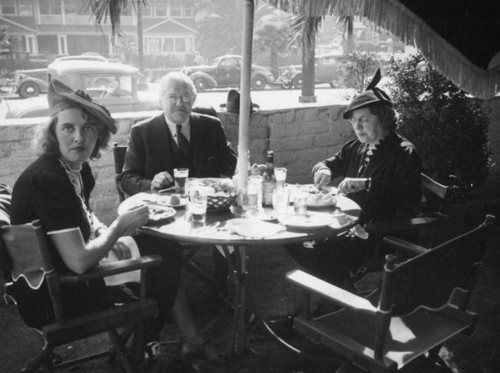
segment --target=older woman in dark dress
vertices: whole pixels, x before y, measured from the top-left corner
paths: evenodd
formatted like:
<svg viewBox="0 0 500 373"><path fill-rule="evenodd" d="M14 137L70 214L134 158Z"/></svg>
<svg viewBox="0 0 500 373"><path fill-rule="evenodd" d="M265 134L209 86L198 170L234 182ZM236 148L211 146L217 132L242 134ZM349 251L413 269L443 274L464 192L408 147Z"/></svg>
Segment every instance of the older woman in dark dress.
<svg viewBox="0 0 500 373"><path fill-rule="evenodd" d="M110 134L116 132L116 126L108 111L95 103L81 91L75 92L59 81L52 80L49 87L48 97L51 116L50 121L40 130L39 143L41 154L21 175L14 185L10 212L12 224L23 224L39 218L49 235L53 244L51 248L57 271L71 271L82 274L113 251L120 260L131 257L129 247L119 239L132 233L148 221L148 208L144 206L122 213L107 227L99 221L90 209L89 198L95 182L88 160L99 158L101 150L108 145ZM167 257L161 240L140 236L134 238L142 255L158 254L163 257L163 264L152 272L148 279L150 292L149 296L154 297L158 302L160 313L155 321L147 326L147 340L157 342L166 315L170 310L176 298L180 271L181 255ZM49 295L45 282L36 283L21 276L15 280L8 292L16 299L22 317L29 326L40 328L54 320ZM65 312L71 317L96 309L112 307L110 294L102 279L79 285L65 285L62 289Z"/></svg>
<svg viewBox="0 0 500 373"><path fill-rule="evenodd" d="M414 146L407 140L396 133L397 123L396 113L392 106L392 102L387 94L376 86L381 77L379 70L366 90L354 98L342 116L351 122L356 139L347 143L332 157L318 163L312 168L314 183L318 188L328 185L334 178L342 178L338 187L339 193L345 194L360 205L362 212L360 216L360 224L388 220L409 215L420 200L421 195L420 186L421 161ZM323 242L309 243L305 245L291 245L286 248L293 258L309 272L322 279L340 286L345 285L350 272L356 272L363 264L363 257L372 251L374 243L371 237L367 240L353 239L329 239ZM299 310L295 310L290 313L295 314ZM279 318L279 323L285 322Z"/></svg>

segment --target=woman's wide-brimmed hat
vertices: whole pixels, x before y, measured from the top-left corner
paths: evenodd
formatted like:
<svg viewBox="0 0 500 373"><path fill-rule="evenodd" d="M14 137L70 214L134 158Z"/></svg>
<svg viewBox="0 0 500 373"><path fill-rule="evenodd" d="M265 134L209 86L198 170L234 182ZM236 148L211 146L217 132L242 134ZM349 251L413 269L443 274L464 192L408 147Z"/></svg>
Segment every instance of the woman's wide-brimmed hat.
<svg viewBox="0 0 500 373"><path fill-rule="evenodd" d="M227 102L220 105L220 109L226 111L230 113L234 113L239 114L240 102L240 93L236 90L235 89L231 89L228 93ZM259 105L252 103L251 102L250 108L250 112L252 113L259 110L260 109Z"/></svg>
<svg viewBox="0 0 500 373"><path fill-rule="evenodd" d="M382 89L375 87L379 82L381 78L381 74L380 69L378 69L369 85L367 86L366 90L355 97L351 102L344 113L343 116L344 119L349 119L351 116L353 111L374 105L383 105L392 106L392 102L389 96Z"/></svg>
<svg viewBox="0 0 500 373"><path fill-rule="evenodd" d="M50 115L53 115L63 110L76 107L80 107L81 108L105 126L111 133L115 134L117 131L117 127L108 110L104 107L93 102L90 96L81 90L74 91L59 80L54 79L50 81L47 95Z"/></svg>

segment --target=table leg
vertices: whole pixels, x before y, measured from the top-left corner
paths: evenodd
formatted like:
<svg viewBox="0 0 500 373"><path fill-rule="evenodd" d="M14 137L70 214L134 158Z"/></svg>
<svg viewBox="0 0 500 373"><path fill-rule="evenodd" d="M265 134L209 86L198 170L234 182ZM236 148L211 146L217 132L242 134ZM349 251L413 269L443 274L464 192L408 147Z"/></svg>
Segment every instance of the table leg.
<svg viewBox="0 0 500 373"><path fill-rule="evenodd" d="M222 246L225 255L229 270L230 281L233 288L234 304L235 309L234 312L231 348L231 353L240 354L244 352L246 348L246 337L245 322L247 294L246 285L247 270L246 267L246 246L234 246L234 264L231 258L229 250L227 246Z"/></svg>

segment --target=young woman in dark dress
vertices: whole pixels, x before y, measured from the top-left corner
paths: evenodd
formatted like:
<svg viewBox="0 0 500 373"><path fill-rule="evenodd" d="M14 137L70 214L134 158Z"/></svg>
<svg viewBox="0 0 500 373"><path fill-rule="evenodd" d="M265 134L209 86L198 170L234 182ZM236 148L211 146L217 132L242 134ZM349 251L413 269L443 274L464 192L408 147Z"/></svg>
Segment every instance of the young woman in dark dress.
<svg viewBox="0 0 500 373"><path fill-rule="evenodd" d="M38 141L41 155L19 177L13 188L11 210L11 224L23 224L39 219L48 233L53 244L51 248L55 266L58 271L85 272L113 251L120 260L130 258L130 248L119 238L132 234L148 221L148 208L143 206L121 214L107 227L99 221L90 209L89 199L96 182L88 161L99 158L101 151L107 147L111 134L116 132L115 123L106 109L92 102L89 96L81 91L75 92L59 81L53 79L49 86L48 98L51 116L50 120L40 131ZM146 327L147 341L157 341L166 316L175 301L179 282L181 256L164 249L162 240L140 235L134 237L141 255L158 254L164 258L161 267L151 271L148 282L149 295L158 301L160 312L156 320ZM43 278L38 282L31 278L20 277L15 279L8 291L17 301L19 310L27 325L38 328L54 321L49 294ZM112 307L110 294L102 279L76 285L64 285L62 289L65 312L71 317L93 310Z"/></svg>

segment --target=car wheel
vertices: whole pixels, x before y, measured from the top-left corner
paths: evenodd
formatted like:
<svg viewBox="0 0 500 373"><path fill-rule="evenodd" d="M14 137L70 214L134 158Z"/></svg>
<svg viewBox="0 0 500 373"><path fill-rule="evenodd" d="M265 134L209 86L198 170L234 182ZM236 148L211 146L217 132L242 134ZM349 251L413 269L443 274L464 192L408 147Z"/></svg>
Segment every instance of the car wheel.
<svg viewBox="0 0 500 373"><path fill-rule="evenodd" d="M22 84L20 88L19 89L19 95L23 98L37 97L40 93L40 87L35 83L31 82L27 82L23 84Z"/></svg>
<svg viewBox="0 0 500 373"><path fill-rule="evenodd" d="M251 88L255 90L262 90L265 88L267 81L266 83L266 79L261 76L257 76L251 79Z"/></svg>
<svg viewBox="0 0 500 373"><path fill-rule="evenodd" d="M193 81L194 84L198 92L202 92L206 90L207 88L207 83L205 79L201 78L195 78Z"/></svg>
<svg viewBox="0 0 500 373"><path fill-rule="evenodd" d="M300 89L302 85L302 75L297 75L297 76L293 78L293 85L296 89Z"/></svg>

